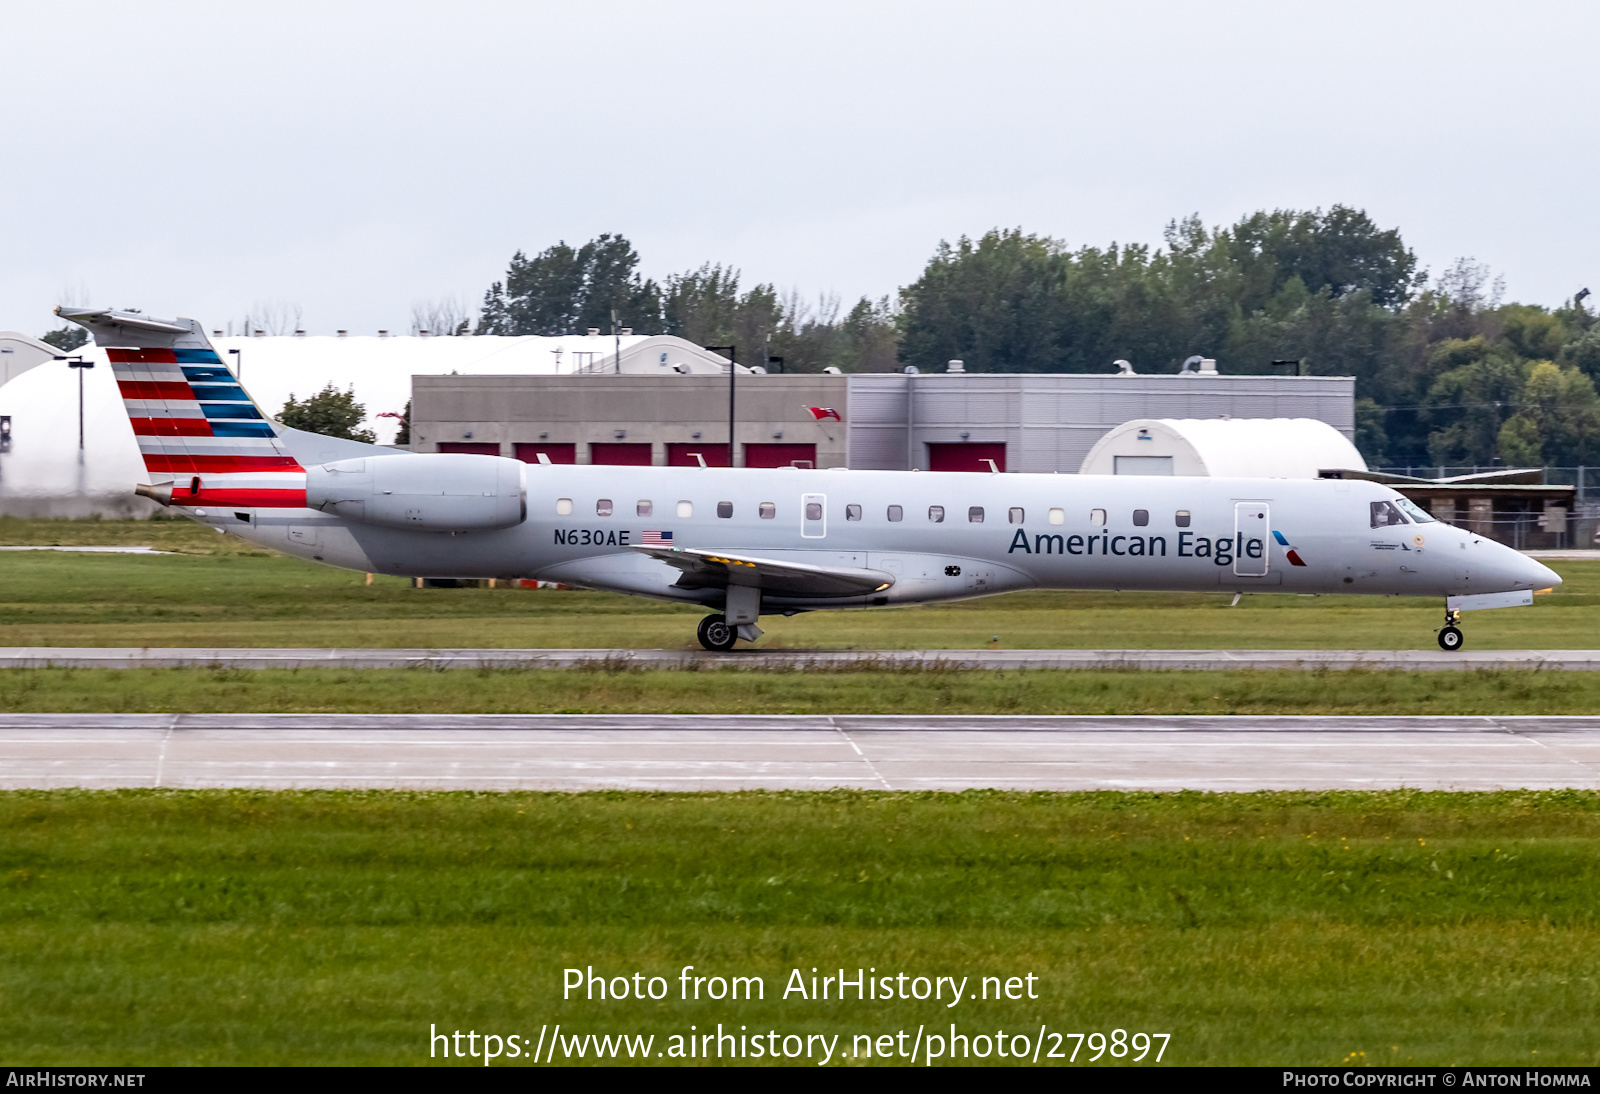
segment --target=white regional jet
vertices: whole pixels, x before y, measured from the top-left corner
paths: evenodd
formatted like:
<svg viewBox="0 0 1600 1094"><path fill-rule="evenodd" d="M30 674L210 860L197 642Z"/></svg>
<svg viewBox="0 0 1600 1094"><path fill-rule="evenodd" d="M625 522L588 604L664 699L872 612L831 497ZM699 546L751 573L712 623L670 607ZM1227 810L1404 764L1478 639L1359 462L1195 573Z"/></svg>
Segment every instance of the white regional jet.
<svg viewBox="0 0 1600 1094"><path fill-rule="evenodd" d="M758 637L760 615L952 600L1029 588L1378 594L1445 597L1445 619L1437 640L1445 650L1461 649L1460 610L1531 604L1533 593L1561 583L1551 569L1498 543L1440 522L1389 487L1364 481L600 466L534 464L488 455L414 454L300 432L275 423L254 404L193 319L157 320L138 313L58 307L55 313L87 328L107 351L151 479L136 490L202 523L283 552L350 569L406 576L531 578L703 605L712 611L697 628L700 643L715 651Z"/></svg>

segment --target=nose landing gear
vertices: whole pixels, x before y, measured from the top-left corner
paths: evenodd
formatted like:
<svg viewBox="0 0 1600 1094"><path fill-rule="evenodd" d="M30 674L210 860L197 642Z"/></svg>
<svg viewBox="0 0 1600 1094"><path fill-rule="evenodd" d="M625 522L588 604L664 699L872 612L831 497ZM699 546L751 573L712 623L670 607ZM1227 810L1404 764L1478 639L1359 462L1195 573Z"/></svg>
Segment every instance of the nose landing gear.
<svg viewBox="0 0 1600 1094"><path fill-rule="evenodd" d="M1440 648L1448 652L1454 652L1460 650L1464 644L1464 636L1458 625L1460 612L1447 610L1445 614L1445 625L1438 633L1437 639Z"/></svg>
<svg viewBox="0 0 1600 1094"><path fill-rule="evenodd" d="M733 649L738 636L737 629L728 623L724 615L704 616L697 627L697 637L701 645L709 651L725 652Z"/></svg>

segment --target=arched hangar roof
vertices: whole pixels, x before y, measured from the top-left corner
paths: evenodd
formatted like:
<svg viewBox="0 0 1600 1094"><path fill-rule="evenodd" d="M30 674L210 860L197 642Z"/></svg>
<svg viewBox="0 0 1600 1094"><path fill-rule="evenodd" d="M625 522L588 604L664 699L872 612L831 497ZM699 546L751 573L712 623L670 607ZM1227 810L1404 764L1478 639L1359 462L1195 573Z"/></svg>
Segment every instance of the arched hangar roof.
<svg viewBox="0 0 1600 1094"><path fill-rule="evenodd" d="M1350 440L1334 427L1315 418L1212 419L1136 419L1111 429L1091 448L1080 469L1081 474L1150 474L1266 478L1316 478L1322 469L1366 470L1366 464Z"/></svg>

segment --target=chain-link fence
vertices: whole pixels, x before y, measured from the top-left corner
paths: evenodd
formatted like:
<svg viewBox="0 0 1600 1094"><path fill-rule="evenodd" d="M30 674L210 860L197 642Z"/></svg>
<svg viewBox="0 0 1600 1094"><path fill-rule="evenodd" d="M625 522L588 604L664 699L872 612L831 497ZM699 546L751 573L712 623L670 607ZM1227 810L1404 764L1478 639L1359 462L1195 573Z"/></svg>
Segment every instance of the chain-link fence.
<svg viewBox="0 0 1600 1094"><path fill-rule="evenodd" d="M1552 485L1567 485L1576 488L1571 504L1557 527L1548 527L1552 514L1545 513L1542 502L1530 500L1525 502L1497 501L1492 510L1475 513L1460 511L1454 523L1471 526L1474 530L1517 548L1595 549L1600 546L1600 466L1543 467L1541 482ZM1393 465L1370 468L1377 472L1427 479L1441 479L1493 473L1509 469L1499 465ZM1464 485L1460 491L1463 499L1471 490Z"/></svg>

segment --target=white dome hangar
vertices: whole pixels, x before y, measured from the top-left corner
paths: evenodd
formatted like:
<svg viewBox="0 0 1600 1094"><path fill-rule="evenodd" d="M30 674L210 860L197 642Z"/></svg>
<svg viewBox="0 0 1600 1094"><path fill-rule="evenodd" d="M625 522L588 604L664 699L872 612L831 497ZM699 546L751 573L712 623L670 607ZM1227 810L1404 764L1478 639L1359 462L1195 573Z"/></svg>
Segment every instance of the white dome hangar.
<svg viewBox="0 0 1600 1094"><path fill-rule="evenodd" d="M1108 431L1090 450L1079 469L1082 475L1166 475L1241 478L1317 478L1322 470L1367 470L1366 464L1350 440L1340 431L1322 420L1307 418L1134 419Z"/></svg>

